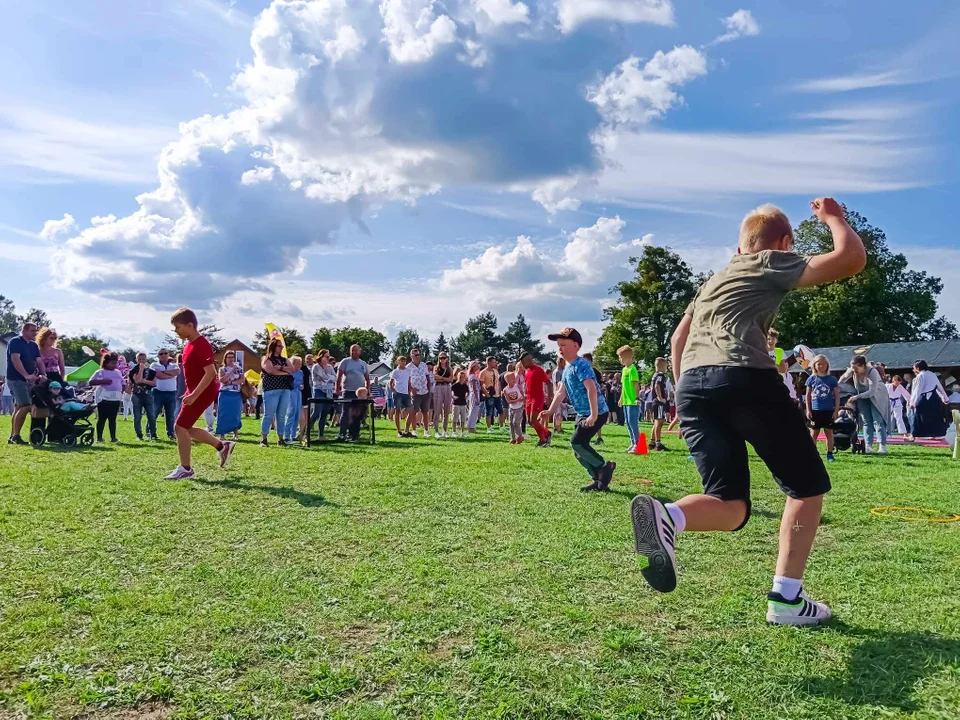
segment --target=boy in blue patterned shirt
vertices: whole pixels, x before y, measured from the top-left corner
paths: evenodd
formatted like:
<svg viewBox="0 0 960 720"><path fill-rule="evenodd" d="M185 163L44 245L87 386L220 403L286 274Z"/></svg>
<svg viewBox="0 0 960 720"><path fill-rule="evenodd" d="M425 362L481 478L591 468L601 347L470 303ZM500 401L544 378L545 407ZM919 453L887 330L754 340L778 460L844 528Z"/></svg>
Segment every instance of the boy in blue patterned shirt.
<svg viewBox="0 0 960 720"><path fill-rule="evenodd" d="M600 430L608 418L608 408L605 400L600 392L593 368L585 358L579 356L582 338L579 332L572 328L566 328L560 332L549 335L549 339L558 343L560 355L567 361L562 378L562 385L555 394L549 408L541 414L541 422L549 422L559 405L569 399L577 414L576 428L571 440L571 446L577 459L590 475L591 483L581 488L581 492L608 491L616 465L605 461L589 442Z"/></svg>

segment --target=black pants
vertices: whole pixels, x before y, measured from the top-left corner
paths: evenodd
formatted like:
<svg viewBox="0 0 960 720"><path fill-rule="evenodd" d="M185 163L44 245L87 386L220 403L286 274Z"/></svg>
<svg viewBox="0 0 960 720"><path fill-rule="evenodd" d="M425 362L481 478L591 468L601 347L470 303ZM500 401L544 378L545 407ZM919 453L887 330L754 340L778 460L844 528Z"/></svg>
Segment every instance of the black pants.
<svg viewBox="0 0 960 720"><path fill-rule="evenodd" d="M577 418L575 430L571 438L571 446L577 459L595 482L598 478L599 471L604 467L606 461L593 447L590 442L608 420L608 413L601 413L591 428L582 424L583 418Z"/></svg>
<svg viewBox="0 0 960 720"><path fill-rule="evenodd" d="M257 396L255 408L255 419L260 421L263 408L263 396L259 394Z"/></svg>
<svg viewBox="0 0 960 720"><path fill-rule="evenodd" d="M116 439L116 419L122 404L120 401L101 400L97 406L97 412L98 416L97 425L97 439L102 441L103 435L104 425L109 422L109 428L111 439Z"/></svg>

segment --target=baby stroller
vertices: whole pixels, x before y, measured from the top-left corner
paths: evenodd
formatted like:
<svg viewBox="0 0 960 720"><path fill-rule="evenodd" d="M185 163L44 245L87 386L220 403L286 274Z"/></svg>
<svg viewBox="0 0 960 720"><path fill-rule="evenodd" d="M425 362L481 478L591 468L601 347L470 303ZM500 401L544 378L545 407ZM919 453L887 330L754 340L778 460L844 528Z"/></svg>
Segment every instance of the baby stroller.
<svg viewBox="0 0 960 720"><path fill-rule="evenodd" d="M837 419L834 423L834 440L835 448L839 451L851 450L853 454L865 454L865 444L863 440L859 438L857 421L852 411L843 406Z"/></svg>
<svg viewBox="0 0 960 720"><path fill-rule="evenodd" d="M39 400L38 405L47 408L49 413L45 428L35 427L31 430L29 439L32 446L39 447L46 442L59 443L68 448L76 447L78 443L84 446L92 446L94 441L94 428L88 418L96 411L95 406L80 410L64 411L56 403L52 402L49 390L46 386L37 386L33 392L35 401Z"/></svg>

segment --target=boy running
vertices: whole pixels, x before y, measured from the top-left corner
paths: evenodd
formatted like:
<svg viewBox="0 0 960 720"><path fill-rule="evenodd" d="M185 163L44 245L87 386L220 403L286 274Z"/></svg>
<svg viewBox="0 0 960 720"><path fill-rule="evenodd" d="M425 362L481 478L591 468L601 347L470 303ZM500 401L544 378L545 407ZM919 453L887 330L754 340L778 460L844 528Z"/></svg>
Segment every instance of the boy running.
<svg viewBox="0 0 960 720"><path fill-rule="evenodd" d="M658 451L665 451L669 450L662 444L662 433L669 410L669 397L668 382L666 374L668 369L667 362L664 357L656 357L655 362L655 373L652 378L651 385L653 397L653 424L651 449Z"/></svg>
<svg viewBox="0 0 960 720"><path fill-rule="evenodd" d="M591 438L596 435L608 418L608 408L601 393L591 364L578 354L582 343L581 335L574 328L566 328L559 333L548 335L549 339L558 343L560 354L566 362L562 379L549 408L541 413L541 423L547 423L559 405L569 398L577 414L576 428L571 438L571 446L577 459L590 475L592 482L581 488L581 492L608 491L616 465L603 459L590 443Z"/></svg>
<svg viewBox="0 0 960 720"><path fill-rule="evenodd" d="M179 457L179 466L164 479L172 480L189 479L195 476L191 463L192 442L207 444L217 449L221 469L227 466L235 446L234 442L219 439L204 429L194 427L197 421L218 397L219 387L213 349L208 340L199 333L197 327L198 322L195 313L187 308L182 308L173 314L171 322L178 337L187 341L183 350L182 372L184 377L186 392L181 399L181 407L175 423L175 428Z"/></svg>
<svg viewBox="0 0 960 720"><path fill-rule="evenodd" d="M831 229L835 249L819 256L803 257L792 252L792 227L783 212L770 205L763 206L746 215L740 231L738 256L702 286L673 335L674 372L677 378L677 406L682 432L703 478L704 494L691 495L665 505L645 494L634 498L631 509L637 552L648 560L642 574L654 589L667 593L676 587L675 535L683 531L734 531L744 527L751 513L747 442L755 449L787 496L780 528L780 550L767 611L768 623L811 626L831 617L827 605L811 600L803 590L802 578L820 519L824 495L830 488L829 477L800 413L790 398L773 359L767 354L766 335L784 298L791 290L814 286L857 275L867 262L862 241L845 220L843 208L832 198L820 198L809 204L816 217Z"/></svg>

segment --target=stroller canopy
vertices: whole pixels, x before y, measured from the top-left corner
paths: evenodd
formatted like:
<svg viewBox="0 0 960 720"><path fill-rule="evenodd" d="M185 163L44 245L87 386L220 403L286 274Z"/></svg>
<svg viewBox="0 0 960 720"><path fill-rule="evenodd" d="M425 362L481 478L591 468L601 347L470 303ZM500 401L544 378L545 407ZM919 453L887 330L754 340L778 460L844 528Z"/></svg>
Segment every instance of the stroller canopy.
<svg viewBox="0 0 960 720"><path fill-rule="evenodd" d="M69 382L84 382L89 381L93 374L99 369L99 365L95 361L91 360L67 375L65 379Z"/></svg>

